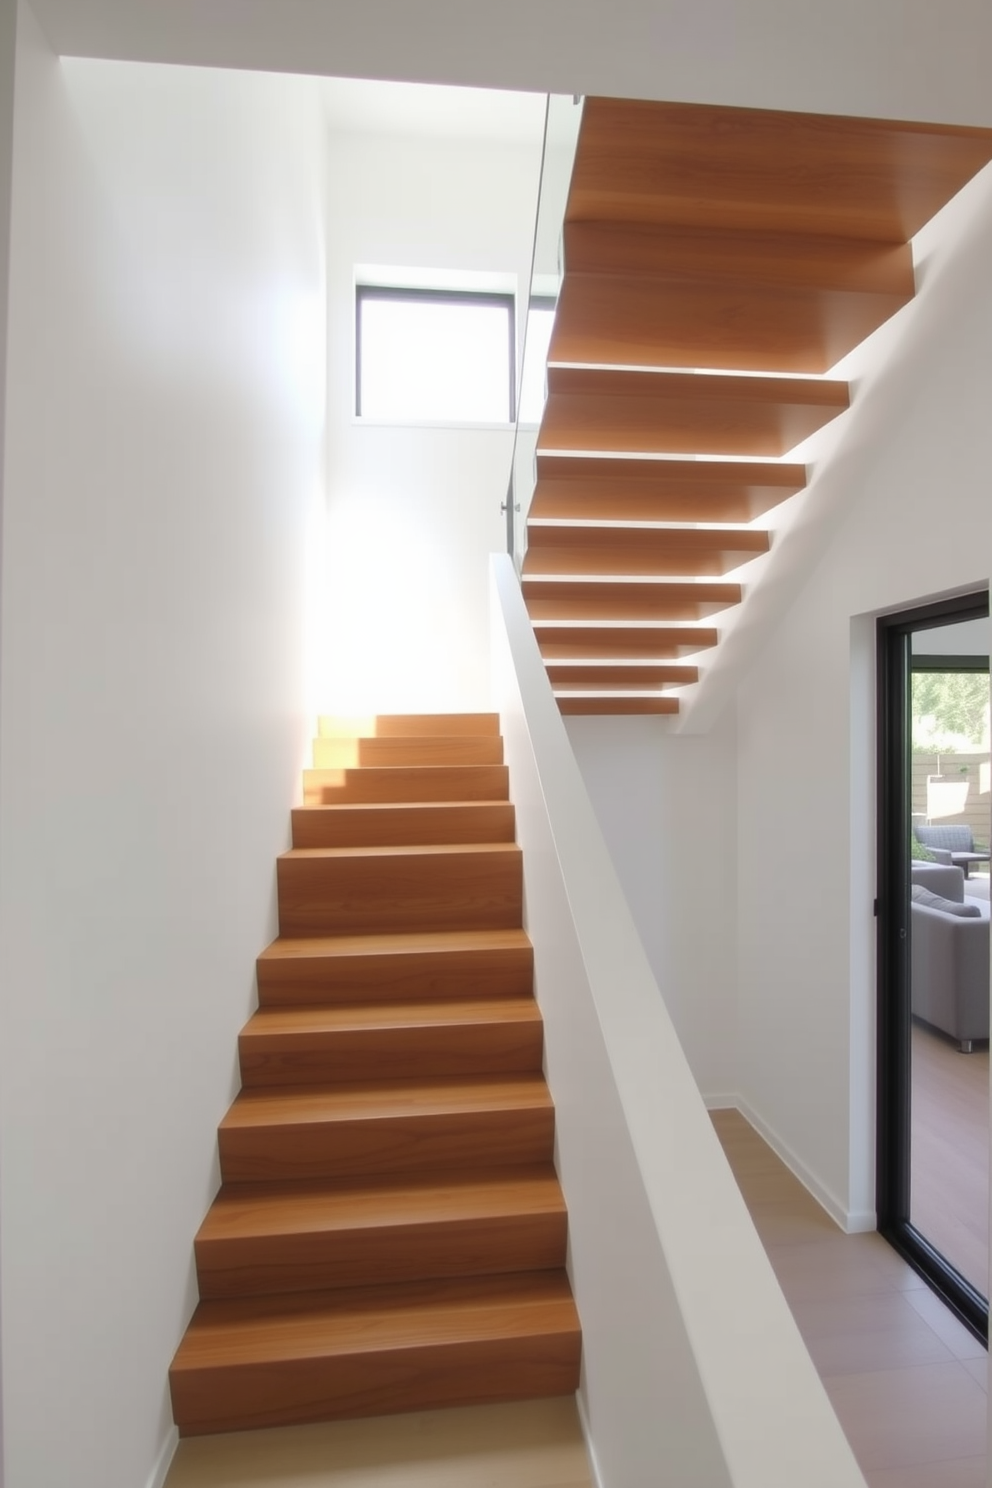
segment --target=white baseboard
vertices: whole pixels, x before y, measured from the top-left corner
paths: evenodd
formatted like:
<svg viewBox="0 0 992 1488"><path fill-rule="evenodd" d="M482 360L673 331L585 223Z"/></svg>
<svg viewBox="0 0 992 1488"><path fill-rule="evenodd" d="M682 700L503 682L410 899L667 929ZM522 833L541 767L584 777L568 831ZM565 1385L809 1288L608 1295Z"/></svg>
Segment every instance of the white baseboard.
<svg viewBox="0 0 992 1488"><path fill-rule="evenodd" d="M844 1233L860 1233L873 1231L877 1228L875 1211L853 1211L846 1209L766 1123L751 1109L746 1101L739 1097L721 1097L706 1097L707 1108L712 1110L735 1109L743 1116Z"/></svg>
<svg viewBox="0 0 992 1488"><path fill-rule="evenodd" d="M147 1488L164 1488L165 1481L179 1442L179 1436L177 1428L173 1426L167 1435L158 1454L155 1464L147 1481Z"/></svg>
<svg viewBox="0 0 992 1488"><path fill-rule="evenodd" d="M605 1488L594 1447L584 1401L580 1390L575 1396L579 1418L589 1462L594 1488Z"/></svg>

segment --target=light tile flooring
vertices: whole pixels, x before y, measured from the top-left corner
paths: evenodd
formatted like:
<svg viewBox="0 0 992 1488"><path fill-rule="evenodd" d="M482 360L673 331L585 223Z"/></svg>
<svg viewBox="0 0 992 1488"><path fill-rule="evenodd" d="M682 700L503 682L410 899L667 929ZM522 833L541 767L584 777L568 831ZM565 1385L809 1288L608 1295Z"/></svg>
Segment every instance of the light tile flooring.
<svg viewBox="0 0 992 1488"><path fill-rule="evenodd" d="M738 1112L714 1112L714 1124L781 1285L870 1488L986 1488L987 1357L983 1346L965 1330L878 1234L844 1235Z"/></svg>
<svg viewBox="0 0 992 1488"><path fill-rule="evenodd" d="M987 1356L982 1348L884 1241L874 1234L845 1236L737 1112L716 1112L713 1121L780 1282L870 1488L986 1488L986 1416ZM568 1399L410 1415L182 1441L165 1488L593 1488L574 1401Z"/></svg>
<svg viewBox="0 0 992 1488"><path fill-rule="evenodd" d="M180 1443L165 1488L593 1488L574 1397L506 1405L469 1408L187 1440Z"/></svg>

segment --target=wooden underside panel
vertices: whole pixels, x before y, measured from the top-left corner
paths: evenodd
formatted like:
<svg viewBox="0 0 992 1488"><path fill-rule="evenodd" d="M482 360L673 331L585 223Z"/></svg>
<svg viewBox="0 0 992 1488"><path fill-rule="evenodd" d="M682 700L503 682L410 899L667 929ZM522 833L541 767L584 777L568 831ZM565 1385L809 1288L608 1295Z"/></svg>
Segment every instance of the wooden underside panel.
<svg viewBox="0 0 992 1488"><path fill-rule="evenodd" d="M740 584L611 582L535 580L524 577L522 589L529 614L534 621L677 621L703 619L740 603L742 594Z"/></svg>
<svg viewBox="0 0 992 1488"><path fill-rule="evenodd" d="M698 668L686 666L643 665L639 664L613 665L606 662L588 665L548 665L547 670L551 682L556 691L603 689L630 690L654 688L660 690L695 683L698 679Z"/></svg>
<svg viewBox="0 0 992 1488"><path fill-rule="evenodd" d="M718 632L713 628L604 626L600 627L535 627L540 652L546 661L613 659L627 656L660 660L691 654L718 644Z"/></svg>
<svg viewBox="0 0 992 1488"><path fill-rule="evenodd" d="M766 552L770 544L766 530L710 528L613 528L589 526L542 526L531 523L528 528L528 548L523 567L524 575L602 575L719 576Z"/></svg>
<svg viewBox="0 0 992 1488"><path fill-rule="evenodd" d="M560 712L566 716L676 715L679 709L678 699L666 697L562 697L558 700Z"/></svg>
<svg viewBox="0 0 992 1488"><path fill-rule="evenodd" d="M721 522L749 522L804 488L807 470L800 464L722 460L632 459L538 455L537 483L528 518L618 521Z"/></svg>

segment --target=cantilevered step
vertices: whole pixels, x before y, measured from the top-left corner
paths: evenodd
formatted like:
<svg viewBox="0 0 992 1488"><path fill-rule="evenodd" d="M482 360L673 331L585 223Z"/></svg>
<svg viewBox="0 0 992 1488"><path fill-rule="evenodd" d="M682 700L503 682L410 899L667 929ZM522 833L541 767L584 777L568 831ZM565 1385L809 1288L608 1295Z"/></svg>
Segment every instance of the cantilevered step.
<svg viewBox="0 0 992 1488"><path fill-rule="evenodd" d="M388 737L393 738L423 737L498 736L500 726L498 714L490 713L470 714L383 714L360 718L325 715L318 717L318 736L323 737Z"/></svg>
<svg viewBox="0 0 992 1488"><path fill-rule="evenodd" d="M720 455L751 457L781 457L848 408L848 389L844 382L796 377L730 376L721 374L656 371L622 371L552 366L548 367L548 396L538 440L539 450Z"/></svg>
<svg viewBox="0 0 992 1488"><path fill-rule="evenodd" d="M403 803L446 800L458 802L504 800L508 798L508 771L503 764L475 765L447 765L304 769L304 801L309 805L386 802Z"/></svg>
<svg viewBox="0 0 992 1488"><path fill-rule="evenodd" d="M718 632L715 628L645 625L636 627L627 625L573 626L535 624L534 628L541 654L547 662L609 660L625 657L656 661L668 660L696 653L717 644Z"/></svg>
<svg viewBox="0 0 992 1488"><path fill-rule="evenodd" d="M533 947L520 927L500 930L462 930L447 932L280 938L264 950L256 962L261 1007L362 1003L377 998L386 1002L527 996L533 985Z"/></svg>
<svg viewBox="0 0 992 1488"><path fill-rule="evenodd" d="M566 621L681 622L702 619L741 603L741 585L734 583L641 582L599 582L588 580L544 580L525 577L522 581L522 589L527 609L533 621L560 622Z"/></svg>
<svg viewBox="0 0 992 1488"><path fill-rule="evenodd" d="M556 1174L550 1165L469 1174L352 1184L326 1182L229 1185L222 1190L196 1237L195 1248L201 1298L212 1299L557 1268L565 1265L566 1211Z"/></svg>
<svg viewBox="0 0 992 1488"><path fill-rule="evenodd" d="M551 1162L553 1138L553 1109L546 1085L539 1075L501 1077L390 1081L287 1090L242 1092L223 1119L218 1132L222 1176L226 1183L321 1178L354 1178L388 1174L432 1172Z"/></svg>
<svg viewBox="0 0 992 1488"><path fill-rule="evenodd" d="M698 668L685 666L595 663L591 664L549 664L547 670L552 685L559 694L572 690L608 689L625 690L650 689L659 691L692 684L698 680Z"/></svg>
<svg viewBox="0 0 992 1488"><path fill-rule="evenodd" d="M670 697L628 697L605 695L601 696L576 697L560 696L558 700L560 712L565 716L674 715L679 711L678 699Z"/></svg>
<svg viewBox="0 0 992 1488"><path fill-rule="evenodd" d="M316 769L347 769L365 766L440 766L501 765L503 758L500 736L479 735L451 736L426 735L388 736L382 737L358 738L320 736L313 741L313 764Z"/></svg>
<svg viewBox="0 0 992 1488"><path fill-rule="evenodd" d="M339 849L294 849L278 858L279 922L281 936L359 933L394 933L467 929L510 929L520 926L522 910L522 870L520 849L513 843L499 843Z"/></svg>
<svg viewBox="0 0 992 1488"><path fill-rule="evenodd" d="M243 1088L389 1079L511 1074L541 1069L544 1027L535 1001L533 996L516 999L507 998L388 1003L318 1007L261 1008L243 1029L238 1041Z"/></svg>
<svg viewBox="0 0 992 1488"><path fill-rule="evenodd" d="M571 577L586 575L678 577L682 576L720 576L769 551L769 533L759 529L720 527L613 527L558 523L546 525L531 522L528 529L528 547L523 569L526 575L561 575Z"/></svg>
<svg viewBox="0 0 992 1488"><path fill-rule="evenodd" d="M580 1339L578 1319L564 1273L552 1271L493 1277L411 1283L401 1286L200 1303L169 1373L174 1413L182 1435L190 1435L568 1393L578 1388Z"/></svg>
<svg viewBox="0 0 992 1488"><path fill-rule="evenodd" d="M537 483L529 514L531 520L555 519L604 521L701 522L748 523L804 488L807 480L804 465L767 461L699 460L575 457L540 454L537 459Z"/></svg>

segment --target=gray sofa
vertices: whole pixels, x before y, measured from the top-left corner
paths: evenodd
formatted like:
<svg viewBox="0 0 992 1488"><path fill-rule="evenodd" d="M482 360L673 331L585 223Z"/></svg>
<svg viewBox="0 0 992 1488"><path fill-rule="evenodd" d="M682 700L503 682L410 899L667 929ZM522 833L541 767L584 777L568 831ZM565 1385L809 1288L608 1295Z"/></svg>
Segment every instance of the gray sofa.
<svg viewBox="0 0 992 1488"><path fill-rule="evenodd" d="M990 904L964 897L964 874L959 867L918 862L912 866L911 939L912 1015L953 1038L964 1051L970 1051L974 1042L989 1039L990 969Z"/></svg>

